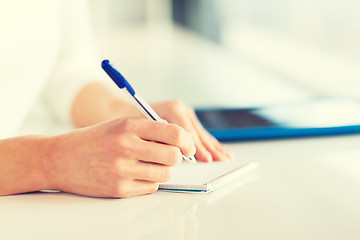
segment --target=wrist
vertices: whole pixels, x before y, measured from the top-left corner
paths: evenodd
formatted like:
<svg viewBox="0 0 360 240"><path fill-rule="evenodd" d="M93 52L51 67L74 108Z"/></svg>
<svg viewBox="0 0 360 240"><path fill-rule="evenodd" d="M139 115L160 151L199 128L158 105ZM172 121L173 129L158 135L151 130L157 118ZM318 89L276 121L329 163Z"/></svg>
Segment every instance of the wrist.
<svg viewBox="0 0 360 240"><path fill-rule="evenodd" d="M37 191L49 189L54 189L52 180L47 176L49 175L48 168L48 162L51 157L53 149L53 142L51 137L37 136L26 136L20 137L0 140L0 195L8 195L12 194Z"/></svg>
<svg viewBox="0 0 360 240"><path fill-rule="evenodd" d="M56 150L57 140L57 136L51 136L49 137L40 137L37 139L38 143L38 151L40 155L38 158L39 160L37 168L38 170L39 181L41 182L41 190L59 190L56 175L56 168L54 168L54 157Z"/></svg>
<svg viewBox="0 0 360 240"><path fill-rule="evenodd" d="M71 159L68 155L72 148L71 144L71 139L67 139L67 133L55 136L53 136L48 138L46 143L47 147L50 151L47 151L46 159L42 166L42 170L44 178L44 180L47 184L47 190L59 190L63 191L65 187L64 184L65 180L64 179L66 174L66 170L69 166L67 161L71 161L76 159Z"/></svg>

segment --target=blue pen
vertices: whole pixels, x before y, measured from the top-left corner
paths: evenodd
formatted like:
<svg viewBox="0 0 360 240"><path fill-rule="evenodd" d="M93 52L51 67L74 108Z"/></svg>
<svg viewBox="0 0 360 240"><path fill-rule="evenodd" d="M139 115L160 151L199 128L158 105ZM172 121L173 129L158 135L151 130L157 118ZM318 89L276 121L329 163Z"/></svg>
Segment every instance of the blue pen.
<svg viewBox="0 0 360 240"><path fill-rule="evenodd" d="M127 91L125 91L132 101L141 111L148 119L156 121L163 121L143 98L136 93L135 92L135 91L129 83L122 75L119 71L118 71L110 64L109 60L103 60L102 63L102 67L104 70L120 89L123 89ZM182 158L187 161L191 163L196 163L196 160L194 156L188 157L187 157L183 155Z"/></svg>

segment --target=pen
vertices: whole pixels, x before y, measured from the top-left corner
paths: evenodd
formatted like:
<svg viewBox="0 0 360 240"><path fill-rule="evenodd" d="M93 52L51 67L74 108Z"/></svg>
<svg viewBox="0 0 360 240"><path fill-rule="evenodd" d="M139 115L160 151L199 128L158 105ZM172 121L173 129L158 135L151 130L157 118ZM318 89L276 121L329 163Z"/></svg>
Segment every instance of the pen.
<svg viewBox="0 0 360 240"><path fill-rule="evenodd" d="M135 93L135 91L129 83L123 76L120 72L115 69L110 63L109 60L103 60L101 65L104 70L120 89L123 89L127 91L125 91L132 101L141 111L148 119L156 121L163 121L150 106L139 94ZM183 155L182 158L187 161L191 163L196 163L196 160L194 156L188 157L187 157Z"/></svg>

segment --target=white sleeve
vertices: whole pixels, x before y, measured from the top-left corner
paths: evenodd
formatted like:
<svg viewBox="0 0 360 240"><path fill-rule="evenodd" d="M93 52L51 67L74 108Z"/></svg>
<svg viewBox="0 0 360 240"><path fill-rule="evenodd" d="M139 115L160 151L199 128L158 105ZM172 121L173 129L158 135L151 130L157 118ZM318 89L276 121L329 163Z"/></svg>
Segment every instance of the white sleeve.
<svg viewBox="0 0 360 240"><path fill-rule="evenodd" d="M43 96L44 100L49 106L54 115L62 121L71 123L71 111L72 105L79 91L84 87L91 82L100 81L104 76L101 67L100 59L97 55L97 50L92 30L88 6L86 0L64 0L59 1L60 13L61 48L56 65L52 72L43 92Z"/></svg>

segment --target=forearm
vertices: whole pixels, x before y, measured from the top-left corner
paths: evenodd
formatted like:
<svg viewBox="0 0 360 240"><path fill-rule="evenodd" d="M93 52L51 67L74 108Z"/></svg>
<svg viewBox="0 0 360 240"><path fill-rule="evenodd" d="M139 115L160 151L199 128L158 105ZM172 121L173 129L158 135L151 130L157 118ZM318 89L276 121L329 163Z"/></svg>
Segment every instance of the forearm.
<svg viewBox="0 0 360 240"><path fill-rule="evenodd" d="M81 90L77 96L73 104L72 111L72 118L75 125L79 127L84 127L89 126L111 119L118 117L125 116L141 116L141 112L130 102L126 99L121 97L121 95L115 94L104 84L100 83L91 83Z"/></svg>
<svg viewBox="0 0 360 240"><path fill-rule="evenodd" d="M0 196L36 191L47 189L55 189L48 176L47 162L51 157L52 150L54 142L51 138L36 136L27 136L25 137L20 137L0 140Z"/></svg>

